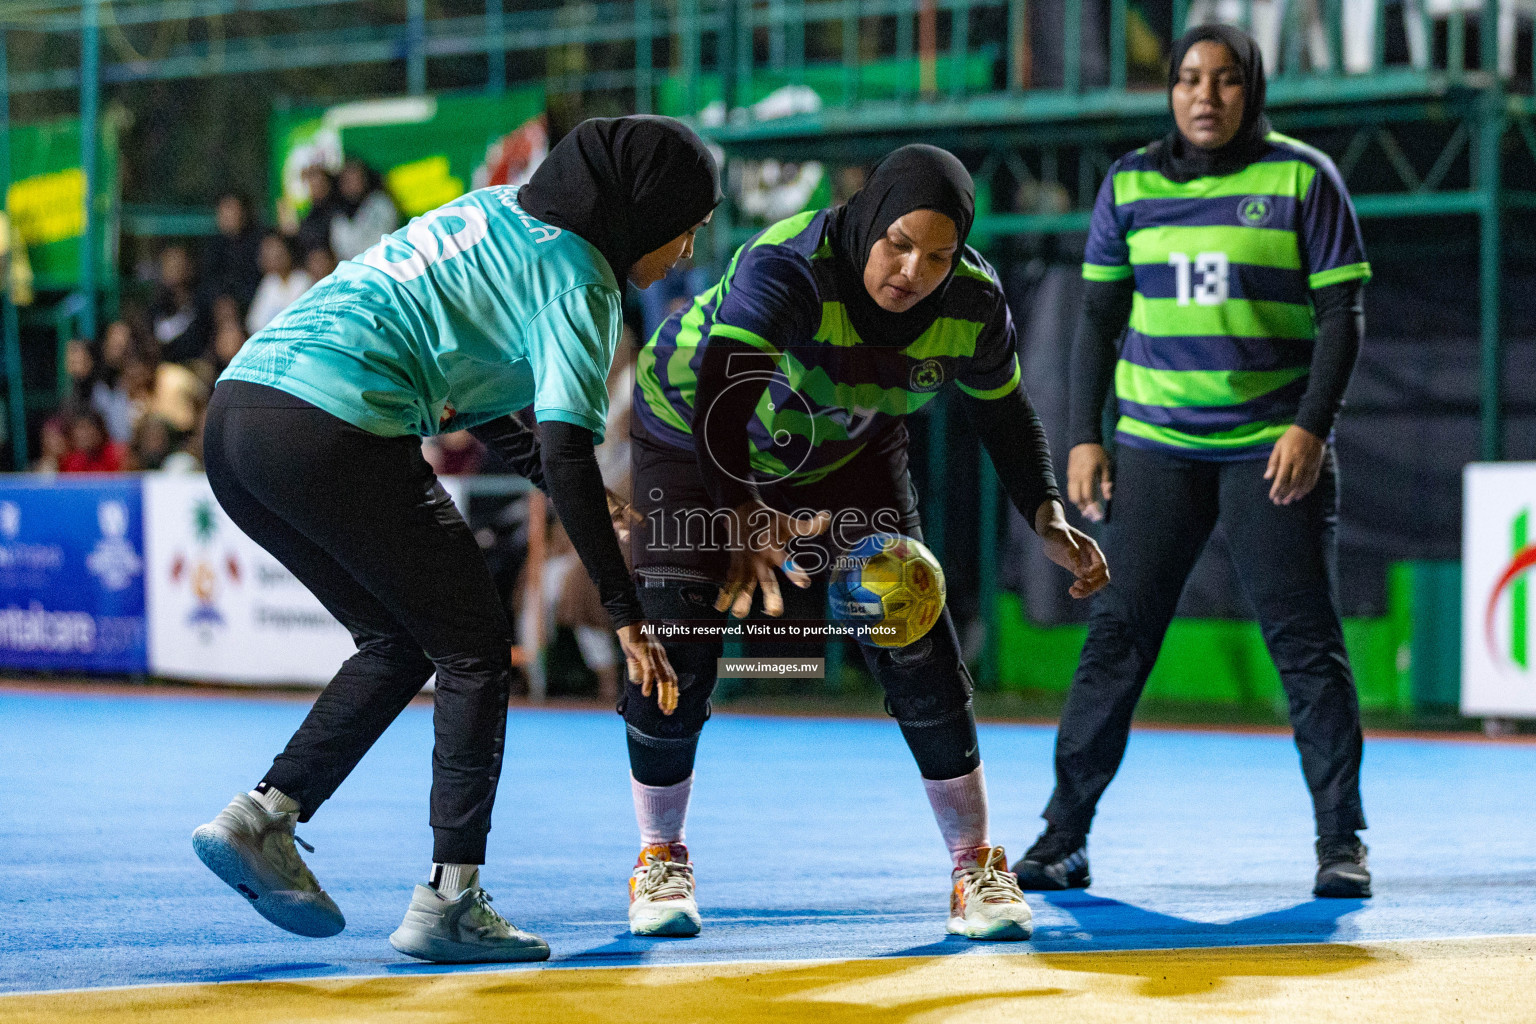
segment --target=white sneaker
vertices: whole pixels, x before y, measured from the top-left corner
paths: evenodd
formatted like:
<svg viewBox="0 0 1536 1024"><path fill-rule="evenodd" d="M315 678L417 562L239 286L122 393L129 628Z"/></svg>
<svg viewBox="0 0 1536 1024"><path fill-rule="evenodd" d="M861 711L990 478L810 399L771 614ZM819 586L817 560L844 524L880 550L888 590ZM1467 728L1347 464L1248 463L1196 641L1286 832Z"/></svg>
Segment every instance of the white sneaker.
<svg viewBox="0 0 1536 1024"><path fill-rule="evenodd" d="M261 915L284 930L310 937L329 937L344 930L345 918L294 848L297 812L274 814L244 792L236 796L213 821L196 829L192 836L194 850L206 866L249 901ZM314 849L298 839L311 853Z"/></svg>
<svg viewBox="0 0 1536 1024"><path fill-rule="evenodd" d="M455 899L446 898L429 885L417 884L402 923L388 940L397 951L422 960L441 963L504 963L548 960L551 951L545 941L512 925L490 906L492 897L477 885L466 889Z"/></svg>
<svg viewBox="0 0 1536 1024"><path fill-rule="evenodd" d="M631 932L638 936L695 936L701 931L701 920L695 899L694 878L686 846L681 843L649 845L642 849L629 882L630 895L629 916Z"/></svg>
<svg viewBox="0 0 1536 1024"><path fill-rule="evenodd" d="M996 846L976 848L974 860L953 870L948 932L977 940L1004 941L1026 940L1032 936L1032 916L1015 875L1008 870L1005 849Z"/></svg>

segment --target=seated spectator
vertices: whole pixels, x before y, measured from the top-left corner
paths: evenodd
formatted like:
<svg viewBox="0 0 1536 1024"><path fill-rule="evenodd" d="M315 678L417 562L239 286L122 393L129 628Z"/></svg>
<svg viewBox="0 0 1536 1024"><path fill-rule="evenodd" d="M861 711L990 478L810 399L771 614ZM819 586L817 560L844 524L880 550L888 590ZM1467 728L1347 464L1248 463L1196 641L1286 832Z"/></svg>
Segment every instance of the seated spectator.
<svg viewBox="0 0 1536 1024"><path fill-rule="evenodd" d="M153 334L160 346L160 358L172 362L184 362L203 355L210 339L210 323L198 300L191 261L184 246L174 244L166 247L160 254L158 290L151 305L151 318Z"/></svg>
<svg viewBox="0 0 1536 1024"><path fill-rule="evenodd" d="M307 272L295 268L292 251L288 242L281 234L274 232L264 237L261 248L261 264L264 274L246 318L246 329L250 335L258 332L309 288L313 282Z"/></svg>
<svg viewBox="0 0 1536 1024"><path fill-rule="evenodd" d="M310 207L300 221L291 205L284 204L279 211L282 233L292 241L298 253L304 255L319 245L330 245L331 221L338 212L340 199L333 176L322 166L315 163L301 172Z"/></svg>
<svg viewBox="0 0 1536 1024"><path fill-rule="evenodd" d="M438 475L470 475L480 472L486 451L485 447L467 431L459 431L426 438L423 444L423 456Z"/></svg>
<svg viewBox="0 0 1536 1024"><path fill-rule="evenodd" d="M393 232L399 225L399 214L392 199L384 189L378 173L366 163L354 157L346 160L339 176L337 190L339 197L338 210L330 224L330 244L338 260L351 259L378 242L383 235Z"/></svg>
<svg viewBox="0 0 1536 1024"><path fill-rule="evenodd" d="M167 457L181 440L166 421L153 413L139 419L128 447L126 468L139 471L158 471Z"/></svg>
<svg viewBox="0 0 1536 1024"><path fill-rule="evenodd" d="M71 450L61 458L59 468L60 473L103 472L120 472L126 467L127 455L123 445L110 439L102 415L94 410L83 410L72 416L69 431Z"/></svg>
<svg viewBox="0 0 1536 1024"><path fill-rule="evenodd" d="M338 264L337 258L329 245L319 245L311 248L304 258L304 268L311 278L313 282L317 283L322 280L335 270Z"/></svg>
<svg viewBox="0 0 1536 1024"><path fill-rule="evenodd" d="M165 459L160 468L165 472L201 472L203 468L203 433L206 416L206 406L199 413L197 420L192 430L186 434L181 442Z"/></svg>
<svg viewBox="0 0 1536 1024"><path fill-rule="evenodd" d="M153 367L158 361L155 354L158 348L140 317L130 312L110 324L103 333L88 404L104 416L112 440L125 443L129 440L137 414L124 377L124 370L130 360L136 359Z"/></svg>
<svg viewBox="0 0 1536 1024"><path fill-rule="evenodd" d="M211 304L222 296L229 296L237 305L237 315L247 307L253 298L261 276L257 259L262 234L254 221L250 204L245 197L233 192L227 192L219 198L215 211L217 233L204 242L201 281L204 291L202 298L205 304Z"/></svg>
<svg viewBox="0 0 1536 1024"><path fill-rule="evenodd" d="M246 331L242 325L237 323L220 325L214 335L212 368L214 372L213 379L215 381L240 350L247 339ZM213 381L205 381L211 386Z"/></svg>
<svg viewBox="0 0 1536 1024"><path fill-rule="evenodd" d="M30 467L33 472L50 473L59 472L63 461L71 452L70 427L73 414L65 409L50 416L41 424L39 442L39 454Z"/></svg>
<svg viewBox="0 0 1536 1024"><path fill-rule="evenodd" d="M76 338L69 341L66 346L65 359L66 374L69 380L69 394L66 399L66 403L73 406L85 406L90 404L91 395L96 383L97 363L91 346L83 339Z"/></svg>
<svg viewBox="0 0 1536 1024"><path fill-rule="evenodd" d="M219 328L228 324L243 325L244 321L243 309L248 303L241 304L234 296L227 294L221 294L214 298L211 308L213 329L216 333Z"/></svg>

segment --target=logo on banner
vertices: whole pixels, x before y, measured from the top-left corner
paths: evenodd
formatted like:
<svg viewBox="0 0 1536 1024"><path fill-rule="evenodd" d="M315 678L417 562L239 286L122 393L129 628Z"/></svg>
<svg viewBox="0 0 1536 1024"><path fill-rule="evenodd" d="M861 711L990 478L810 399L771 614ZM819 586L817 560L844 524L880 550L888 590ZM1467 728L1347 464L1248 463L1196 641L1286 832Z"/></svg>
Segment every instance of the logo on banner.
<svg viewBox="0 0 1536 1024"><path fill-rule="evenodd" d="M1529 670L1529 582L1527 575L1536 564L1536 545L1529 541L1530 508L1524 508L1510 522L1511 550L1510 560L1499 573L1488 600L1484 617L1484 632L1490 654L1496 664L1515 667L1522 671ZM1502 649L1497 639L1500 606L1507 592L1508 635L1507 644Z"/></svg>
<svg viewBox="0 0 1536 1024"><path fill-rule="evenodd" d="M240 565L232 553L219 554L212 549L218 527L212 501L205 499L196 502L192 509L193 532L198 548L189 555L178 553L171 563L170 578L173 584L187 583L196 604L187 617L188 624L206 628L223 626L227 622L219 606L219 599L226 584L239 584L241 580Z"/></svg>
<svg viewBox="0 0 1536 1024"><path fill-rule="evenodd" d="M120 591L129 587L142 570L142 561L131 543L126 538L129 525L129 515L125 503L117 500L105 500L97 505L97 520L102 535L86 559L87 569L101 580L103 587L109 591ZM4 510L0 508L0 532L4 531L6 523Z"/></svg>

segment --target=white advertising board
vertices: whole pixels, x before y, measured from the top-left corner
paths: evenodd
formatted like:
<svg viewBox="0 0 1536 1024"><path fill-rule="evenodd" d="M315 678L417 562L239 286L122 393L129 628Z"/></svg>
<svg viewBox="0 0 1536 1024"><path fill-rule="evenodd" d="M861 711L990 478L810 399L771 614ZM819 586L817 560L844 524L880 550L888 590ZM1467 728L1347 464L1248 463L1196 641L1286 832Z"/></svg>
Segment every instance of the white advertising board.
<svg viewBox="0 0 1536 1024"><path fill-rule="evenodd" d="M349 634L285 567L237 528L217 502L204 476L197 474L145 474L144 481L146 596L149 671L154 675L239 684L326 684L355 647ZM443 482L463 507L455 480Z"/></svg>
<svg viewBox="0 0 1536 1024"><path fill-rule="evenodd" d="M1464 471L1464 501L1461 711L1467 716L1536 717L1536 640L1531 629L1536 615L1533 573L1536 561L1536 463L1469 464Z"/></svg>

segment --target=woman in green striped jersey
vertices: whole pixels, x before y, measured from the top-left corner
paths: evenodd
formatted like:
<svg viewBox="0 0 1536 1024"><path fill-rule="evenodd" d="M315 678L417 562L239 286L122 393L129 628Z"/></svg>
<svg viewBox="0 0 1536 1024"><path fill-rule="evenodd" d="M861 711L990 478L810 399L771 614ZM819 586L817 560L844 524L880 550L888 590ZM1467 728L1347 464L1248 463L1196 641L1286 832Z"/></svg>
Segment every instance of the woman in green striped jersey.
<svg viewBox="0 0 1536 1024"><path fill-rule="evenodd" d="M1189 573L1215 527L1221 525L1284 685L1317 823L1317 896L1369 897L1359 780L1361 742L1358 703L1333 597L1337 482L1329 440L1363 331L1360 292L1370 273L1354 211L1342 179L1326 154L1272 131L1264 112L1265 80L1259 48L1245 32L1225 26L1203 26L1186 33L1174 50L1168 91L1176 128L1166 138L1116 161L1098 194L1085 253L1086 311L1072 357L1068 498L1092 521L1107 520L1104 549L1117 575L1095 601L1088 636L1058 730L1055 792L1044 814L1049 827L1015 868L1025 888L1064 889L1089 884L1086 838L1097 802L1120 765L1135 705L1155 661ZM1112 382L1117 406L1114 463L1103 444L1100 420Z"/></svg>

